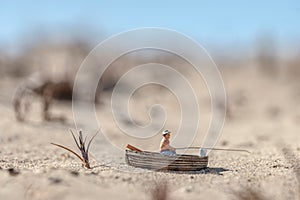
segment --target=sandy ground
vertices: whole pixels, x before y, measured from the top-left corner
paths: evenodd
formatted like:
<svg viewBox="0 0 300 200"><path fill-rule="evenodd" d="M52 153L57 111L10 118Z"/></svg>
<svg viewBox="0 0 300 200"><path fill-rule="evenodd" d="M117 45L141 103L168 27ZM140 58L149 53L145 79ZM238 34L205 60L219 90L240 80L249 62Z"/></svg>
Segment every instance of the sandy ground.
<svg viewBox="0 0 300 200"><path fill-rule="evenodd" d="M75 149L71 136L67 130L73 127L71 103L56 103L53 112L63 113L68 119L68 123L48 122L41 121L39 103L34 103L27 122L21 123L16 121L10 102L15 87L19 82L5 77L1 81L0 113L2 117L0 125L0 199L96 199L151 199L153 187L157 184L167 183L169 199L235 199L237 193L244 194L251 189L264 196L268 199L300 199L299 167L300 151L300 110L299 103L300 97L298 85L286 77L270 78L261 75L254 69L227 69L222 72L228 96L229 114L224 127L223 133L216 146L224 148L238 148L250 150L252 154L222 152L214 151L209 156L209 168L204 170L192 173L156 172L142 169L136 169L126 165L123 153L115 154L111 151L108 143L102 141L103 137L99 136L92 145L91 154L91 162L92 170L84 169L77 158L63 150L51 145L50 142L60 143ZM161 137L157 136L147 145L139 144L144 150L158 144ZM115 140L119 145L129 142L116 136ZM115 134L116 130L109 125L105 128ZM107 111L100 106L98 111L105 115ZM298 166L298 181L296 175ZM171 129L176 127L170 125ZM288 150L284 151L285 146Z"/></svg>

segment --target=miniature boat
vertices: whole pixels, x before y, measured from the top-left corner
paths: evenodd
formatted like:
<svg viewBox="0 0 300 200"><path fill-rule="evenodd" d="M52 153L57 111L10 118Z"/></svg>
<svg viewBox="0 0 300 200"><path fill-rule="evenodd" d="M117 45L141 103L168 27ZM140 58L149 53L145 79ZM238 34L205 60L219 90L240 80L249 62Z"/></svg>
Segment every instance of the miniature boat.
<svg viewBox="0 0 300 200"><path fill-rule="evenodd" d="M163 155L155 152L141 151L139 149L135 150L130 149L126 149L125 155L125 159L127 164L135 167L150 169L155 170L161 170L184 171L197 171L206 168L208 164L208 156L202 157L194 155L180 155L180 154L172 156Z"/></svg>

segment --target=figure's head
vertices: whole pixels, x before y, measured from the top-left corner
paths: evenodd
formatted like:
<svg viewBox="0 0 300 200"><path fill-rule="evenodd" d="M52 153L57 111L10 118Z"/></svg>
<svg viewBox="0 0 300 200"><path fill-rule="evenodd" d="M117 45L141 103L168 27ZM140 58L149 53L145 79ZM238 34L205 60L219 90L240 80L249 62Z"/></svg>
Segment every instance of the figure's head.
<svg viewBox="0 0 300 200"><path fill-rule="evenodd" d="M163 137L167 138L168 140L170 137L171 132L168 130L164 130L162 133Z"/></svg>

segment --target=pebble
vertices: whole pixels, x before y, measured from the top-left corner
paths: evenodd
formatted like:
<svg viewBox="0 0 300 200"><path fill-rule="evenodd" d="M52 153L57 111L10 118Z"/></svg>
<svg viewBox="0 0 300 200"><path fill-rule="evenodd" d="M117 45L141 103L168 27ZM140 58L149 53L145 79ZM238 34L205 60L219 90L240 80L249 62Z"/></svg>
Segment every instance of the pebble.
<svg viewBox="0 0 300 200"><path fill-rule="evenodd" d="M9 175L14 176L16 176L20 174L20 172L13 168L11 168L7 169L7 170L9 174Z"/></svg>
<svg viewBox="0 0 300 200"><path fill-rule="evenodd" d="M70 174L74 176L79 176L79 172L77 171L71 171Z"/></svg>
<svg viewBox="0 0 300 200"><path fill-rule="evenodd" d="M49 181L51 181L51 183L56 184L63 182L62 181L62 179L60 178L51 177L50 176Z"/></svg>
<svg viewBox="0 0 300 200"><path fill-rule="evenodd" d="M193 190L194 189L190 186L186 188L185 187L185 191L188 193L192 192Z"/></svg>
<svg viewBox="0 0 300 200"><path fill-rule="evenodd" d="M123 178L122 181L127 182L131 181L133 179L130 177L128 178Z"/></svg>

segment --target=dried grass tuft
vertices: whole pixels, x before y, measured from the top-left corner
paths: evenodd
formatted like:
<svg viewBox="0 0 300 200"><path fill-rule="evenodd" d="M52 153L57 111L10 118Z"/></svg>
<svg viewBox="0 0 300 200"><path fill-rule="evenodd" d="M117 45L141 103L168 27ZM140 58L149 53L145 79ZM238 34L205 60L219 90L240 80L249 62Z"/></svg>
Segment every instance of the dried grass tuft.
<svg viewBox="0 0 300 200"><path fill-rule="evenodd" d="M86 136L84 140L83 138L81 129L79 132L78 130L78 141L71 129L70 131L74 140L76 144L76 145L80 151L82 156L81 156L74 151L69 148L59 144L53 143L51 143L51 144L64 149L72 153L73 154L82 161L84 167L91 169L89 160L89 156L88 154L91 143L95 137L98 133L98 130L96 133L90 140L86 148L86 141L87 137Z"/></svg>

